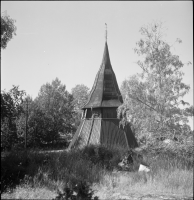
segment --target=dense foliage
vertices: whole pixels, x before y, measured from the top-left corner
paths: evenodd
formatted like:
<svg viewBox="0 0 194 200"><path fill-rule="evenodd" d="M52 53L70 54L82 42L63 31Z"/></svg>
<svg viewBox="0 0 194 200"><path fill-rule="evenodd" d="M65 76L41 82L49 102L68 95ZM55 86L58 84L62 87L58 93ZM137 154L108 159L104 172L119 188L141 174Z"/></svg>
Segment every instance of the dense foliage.
<svg viewBox="0 0 194 200"><path fill-rule="evenodd" d="M140 143L146 144L150 142L152 143L157 139L166 139L166 138L178 140L180 142L185 142L182 140L187 140L192 134L190 127L188 124L188 117L193 116L193 107L183 100L184 95L189 92L190 86L183 83L182 79L184 74L180 71L184 65L179 58L179 56L175 55L171 52L171 46L162 39L162 23L156 23L155 24L141 28L140 32L143 37L137 44L137 47L133 50L140 56L140 60L136 63L142 68L142 73L132 76L127 80L122 83L121 90L124 100L124 104L119 107L118 112L118 116L123 119L123 123L130 121L133 125L137 137ZM177 43L181 43L181 39L177 39Z"/></svg>
<svg viewBox="0 0 194 200"><path fill-rule="evenodd" d="M25 91L21 90L20 91L18 86L13 86L13 88L9 91L8 92L2 91L1 94L1 148L10 148L16 145L22 141L19 141L19 140L17 128L17 122L18 120L25 112L22 105L24 101L25 93Z"/></svg>
<svg viewBox="0 0 194 200"><path fill-rule="evenodd" d="M68 184L63 190L63 192L58 191L58 196L54 199L52 200L86 200L84 199L91 200L98 200L98 198L97 196L93 197L94 193L94 192L90 187L87 182L80 182L73 187L72 188L68 187Z"/></svg>
<svg viewBox="0 0 194 200"><path fill-rule="evenodd" d="M72 94L74 99L73 101L75 113L75 123L76 127L78 127L80 123L82 114L82 110L81 110L83 106L84 106L87 101L89 94L89 88L86 86L82 84L78 85L77 84L74 88L73 87L71 92Z"/></svg>
<svg viewBox="0 0 194 200"><path fill-rule="evenodd" d="M66 86L60 83L62 82L57 78L50 84L48 83L42 86L39 93L37 98L35 100L39 110L43 113L44 113L44 119L45 119L43 123L45 124L44 129L41 133L42 137L43 137L44 141L49 142L56 140L59 133L60 131L62 134L69 133L73 131L74 131L73 122L73 108L74 108L72 103L73 101L73 96L66 90Z"/></svg>
<svg viewBox="0 0 194 200"><path fill-rule="evenodd" d="M51 82L53 83L48 83L42 86L39 93L37 98L33 100L29 96L25 96L25 92L19 90L19 88L15 86L8 92L3 91L1 94L1 137L2 139L1 146L3 149L7 148L9 149L15 146L24 147L24 138L27 131L27 147L43 147L47 146L54 147L54 145L61 142L60 137L64 137L63 140L63 147L66 147L68 143L68 134L75 132L75 121L74 116L75 116L73 100L73 96L67 91L65 86L57 78Z"/></svg>
<svg viewBox="0 0 194 200"><path fill-rule="evenodd" d="M75 111L76 110L80 110L84 105L87 101L89 93L89 88L86 86L82 84L78 85L77 85L73 88L72 89L72 94L74 98Z"/></svg>
<svg viewBox="0 0 194 200"><path fill-rule="evenodd" d="M1 15L1 48L4 49L7 47L7 43L13 38L13 35L16 35L16 27L14 23L15 23L15 19L14 21L10 16L3 14L5 15Z"/></svg>

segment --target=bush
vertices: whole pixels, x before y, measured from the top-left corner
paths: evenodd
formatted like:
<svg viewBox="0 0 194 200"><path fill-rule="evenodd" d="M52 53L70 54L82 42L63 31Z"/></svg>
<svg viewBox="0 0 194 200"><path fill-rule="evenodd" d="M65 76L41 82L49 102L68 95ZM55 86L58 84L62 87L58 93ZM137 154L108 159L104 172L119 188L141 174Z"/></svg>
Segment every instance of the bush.
<svg viewBox="0 0 194 200"><path fill-rule="evenodd" d="M172 145L162 143L164 142L160 142L155 144L145 146L141 148L141 152L144 156L145 160L147 160L147 163L151 165L152 169L152 170L163 169L170 170L175 168L184 169L192 169L193 167L193 144L191 145L187 145L174 142L174 144Z"/></svg>
<svg viewBox="0 0 194 200"><path fill-rule="evenodd" d="M50 160L49 159L48 155L35 153L35 152L16 151L12 151L8 153L3 157L1 157L1 190L2 192L8 188L9 187L14 187L20 183L23 178L27 175L31 176L31 177L35 176L38 171L39 168L46 164L46 160Z"/></svg>
<svg viewBox="0 0 194 200"><path fill-rule="evenodd" d="M98 146L92 145L89 146L86 146L82 151L81 153L84 159L89 160L95 165L97 164L101 166L101 167L110 170L114 170L112 169L117 168L118 164L121 160L123 156L123 155L128 151L119 147L111 148L106 147L102 145L96 145Z"/></svg>
<svg viewBox="0 0 194 200"><path fill-rule="evenodd" d="M67 186L64 188L63 192L60 192L58 189L58 196L54 199L52 200L87 200L85 199L90 200L95 199L93 200L98 200L98 197L96 196L93 198L94 191L90 189L90 186L85 182L82 181L78 183L71 188Z"/></svg>
<svg viewBox="0 0 194 200"><path fill-rule="evenodd" d="M72 186L82 181L86 182L90 184L99 182L104 174L105 170L106 169L110 171L117 167L118 163L121 159L123 155L126 150L118 148L111 149L103 146L88 146L80 150L72 150L68 152L53 152L47 153L35 151L27 151L29 152L22 151L18 152L18 151L11 152L3 159L1 173L2 192L8 187L14 187L18 184L23 180L25 176L29 177L29 183L34 187L37 183L50 187L52 182L60 181L68 184Z"/></svg>
<svg viewBox="0 0 194 200"><path fill-rule="evenodd" d="M108 166L109 164L110 159L114 156L113 155L111 151L103 146L96 146L90 145L92 146L87 146L83 149L81 153L84 159L89 160L94 164L98 164L102 166Z"/></svg>

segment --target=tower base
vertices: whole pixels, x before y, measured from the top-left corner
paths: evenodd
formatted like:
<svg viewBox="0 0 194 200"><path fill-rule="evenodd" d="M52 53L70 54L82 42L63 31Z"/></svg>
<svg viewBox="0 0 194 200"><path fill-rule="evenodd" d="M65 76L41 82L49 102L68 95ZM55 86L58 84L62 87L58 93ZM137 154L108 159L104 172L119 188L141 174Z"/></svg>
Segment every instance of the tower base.
<svg viewBox="0 0 194 200"><path fill-rule="evenodd" d="M119 119L115 118L111 119L95 118L88 119L84 118L81 122L68 148L68 149L77 148L83 148L84 146L91 145L103 145L108 147L112 147L119 146L128 149L137 147L138 145L134 136L132 132L129 124L125 125L125 127L119 126Z"/></svg>

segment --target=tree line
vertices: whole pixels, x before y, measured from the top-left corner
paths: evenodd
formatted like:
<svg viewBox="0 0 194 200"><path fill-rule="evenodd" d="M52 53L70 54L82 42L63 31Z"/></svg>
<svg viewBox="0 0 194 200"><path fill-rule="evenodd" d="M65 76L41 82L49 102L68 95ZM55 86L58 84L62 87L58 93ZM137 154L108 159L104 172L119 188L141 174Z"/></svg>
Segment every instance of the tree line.
<svg viewBox="0 0 194 200"><path fill-rule="evenodd" d="M81 117L80 110L83 105L87 99L89 88L83 85L77 85L72 89L72 93L70 93L66 90L66 86L57 78L50 83L47 83L41 86L38 96L34 100L24 91L19 89L19 86L13 86L13 88L7 92L2 90L1 95L1 144L2 148L6 148L9 149L15 146L23 148L25 144L25 135L27 132L27 147L36 147L53 146L58 142L59 143L62 136L64 137L63 147L68 145L68 141L76 130L80 122ZM79 92L81 94L78 98Z"/></svg>

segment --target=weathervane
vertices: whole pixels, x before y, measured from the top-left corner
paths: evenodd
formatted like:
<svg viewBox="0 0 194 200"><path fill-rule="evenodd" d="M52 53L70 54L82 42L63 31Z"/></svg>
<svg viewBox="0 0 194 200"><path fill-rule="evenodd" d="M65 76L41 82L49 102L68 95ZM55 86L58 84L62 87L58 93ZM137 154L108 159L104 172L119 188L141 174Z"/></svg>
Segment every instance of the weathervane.
<svg viewBox="0 0 194 200"><path fill-rule="evenodd" d="M106 30L105 33L105 39L107 42L107 24L105 23Z"/></svg>

